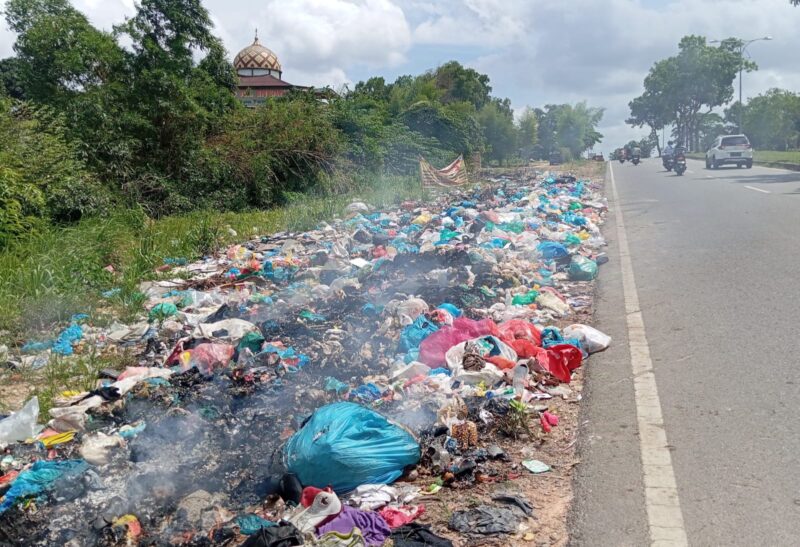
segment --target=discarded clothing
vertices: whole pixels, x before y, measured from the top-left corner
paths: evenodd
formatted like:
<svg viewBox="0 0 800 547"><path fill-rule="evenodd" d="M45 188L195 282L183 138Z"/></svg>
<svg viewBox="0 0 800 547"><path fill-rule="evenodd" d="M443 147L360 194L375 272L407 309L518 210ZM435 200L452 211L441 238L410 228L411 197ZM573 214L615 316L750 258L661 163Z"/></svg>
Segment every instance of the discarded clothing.
<svg viewBox="0 0 800 547"><path fill-rule="evenodd" d="M391 537L395 547L453 547L452 542L433 533L429 527L416 523L412 523L393 530Z"/></svg>
<svg viewBox="0 0 800 547"><path fill-rule="evenodd" d="M400 527L413 521L422 515L425 511L425 507L421 505L419 506L385 507L378 512L392 529Z"/></svg>
<svg viewBox="0 0 800 547"><path fill-rule="evenodd" d="M304 542L302 534L292 524L286 523L282 523L276 526L261 528L244 542L240 547L293 547L303 545Z"/></svg>
<svg viewBox="0 0 800 547"><path fill-rule="evenodd" d="M319 536L323 535L329 532L336 532L348 534L356 527L360 530L368 546L381 546L390 535L391 531L385 520L378 513L361 511L353 507L345 506L338 516L316 529Z"/></svg>

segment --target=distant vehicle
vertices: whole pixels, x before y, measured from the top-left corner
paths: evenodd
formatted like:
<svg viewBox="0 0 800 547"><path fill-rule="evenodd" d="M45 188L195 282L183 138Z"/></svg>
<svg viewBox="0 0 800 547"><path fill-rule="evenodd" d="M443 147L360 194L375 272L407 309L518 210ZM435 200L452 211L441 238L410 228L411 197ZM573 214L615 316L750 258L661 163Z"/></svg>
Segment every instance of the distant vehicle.
<svg viewBox="0 0 800 547"><path fill-rule="evenodd" d="M682 176L687 168L685 152L682 148L677 148L674 155L674 170L677 176Z"/></svg>
<svg viewBox="0 0 800 547"><path fill-rule="evenodd" d="M562 155L560 151L552 151L549 155L549 164L552 165L558 165L563 163L563 159Z"/></svg>
<svg viewBox="0 0 800 547"><path fill-rule="evenodd" d="M598 153L593 156L593 160L596 161L602 162L605 161L604 157L602 153Z"/></svg>
<svg viewBox="0 0 800 547"><path fill-rule="evenodd" d="M620 148L621 149L617 149L615 155L616 159L621 163L619 164L624 164L624 163L626 159L626 154L625 150Z"/></svg>
<svg viewBox="0 0 800 547"><path fill-rule="evenodd" d="M705 163L707 169L716 169L723 165L730 164L737 165L740 169L745 165L748 169L752 168L753 160L753 151L749 141L746 135L740 135L718 136L710 149L706 153Z"/></svg>
<svg viewBox="0 0 800 547"><path fill-rule="evenodd" d="M638 165L640 162L641 154L641 150L639 147L635 147L632 151L631 161L634 165Z"/></svg>

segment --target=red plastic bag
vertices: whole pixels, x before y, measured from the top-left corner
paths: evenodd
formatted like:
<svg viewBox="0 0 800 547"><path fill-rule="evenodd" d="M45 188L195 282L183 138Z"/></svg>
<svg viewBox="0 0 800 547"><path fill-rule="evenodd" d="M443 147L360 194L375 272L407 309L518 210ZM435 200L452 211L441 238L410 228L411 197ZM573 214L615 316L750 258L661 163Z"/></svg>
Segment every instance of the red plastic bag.
<svg viewBox="0 0 800 547"><path fill-rule="evenodd" d="M503 341L509 344L514 340L518 339L531 341L537 346L541 346L541 334L537 328L532 324L526 321L518 319L513 319L504 322L498 326L500 337Z"/></svg>
<svg viewBox="0 0 800 547"><path fill-rule="evenodd" d="M486 361L494 365L501 370L511 370L516 366L516 362L510 360L498 355L499 356L494 356L485 358Z"/></svg>
<svg viewBox="0 0 800 547"><path fill-rule="evenodd" d="M580 367L582 362L582 353L577 347L567 344L560 344L549 347L548 349L557 352L561 354L565 364L570 371L572 371Z"/></svg>
<svg viewBox="0 0 800 547"><path fill-rule="evenodd" d="M454 319L452 326L446 326L431 334L422 341L420 348L419 361L433 368L442 366L446 366L445 354L450 348L468 340L488 335L492 335L502 338L495 323L490 319L485 319L478 321L463 317Z"/></svg>
<svg viewBox="0 0 800 547"><path fill-rule="evenodd" d="M539 369L547 372L563 383L569 383L571 379L570 369L566 365L565 360L561 353L551 349L539 348L537 352L535 361Z"/></svg>
<svg viewBox="0 0 800 547"><path fill-rule="evenodd" d="M518 358L522 359L535 357L539 348L535 343L529 340L521 339L509 340L505 339L503 341L512 347L517 354Z"/></svg>

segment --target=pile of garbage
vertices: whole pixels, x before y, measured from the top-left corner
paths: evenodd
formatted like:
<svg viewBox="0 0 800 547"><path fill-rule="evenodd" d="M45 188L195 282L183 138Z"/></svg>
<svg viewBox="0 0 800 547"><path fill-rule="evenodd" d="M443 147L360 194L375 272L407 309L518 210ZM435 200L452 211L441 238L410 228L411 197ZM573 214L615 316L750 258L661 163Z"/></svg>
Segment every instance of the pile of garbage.
<svg viewBox="0 0 800 547"><path fill-rule="evenodd" d="M548 472L548 464L534 459L512 463L497 439L539 437L560 423L547 401L569 395L572 376L591 354L606 349L611 339L586 324L591 313L593 280L605 258L600 228L607 206L596 183L569 176L542 174L500 178L475 189L379 212L353 202L340 218L306 233L278 233L228 248L225 254L193 263L180 259L166 260L161 279L142 284L148 311L139 323L95 327L80 315L52 340L28 343L16 363L39 368L56 352L68 359L89 351L137 358L137 365L103 372L94 391L62 393L42 426L36 397L0 423L0 543L39 545L382 545L390 538L396 546L452 545L435 530L470 536L514 534L534 510L524 497L500 493L487 503L453 512L447 524L425 526L426 505L444 489L515 480L517 468L529 473Z"/></svg>

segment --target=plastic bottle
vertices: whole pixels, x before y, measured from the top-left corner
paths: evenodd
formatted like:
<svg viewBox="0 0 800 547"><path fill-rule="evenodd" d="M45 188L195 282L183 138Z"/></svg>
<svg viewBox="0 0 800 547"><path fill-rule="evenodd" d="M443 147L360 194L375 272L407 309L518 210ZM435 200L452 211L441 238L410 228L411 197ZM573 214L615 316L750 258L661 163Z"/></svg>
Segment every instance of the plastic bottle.
<svg viewBox="0 0 800 547"><path fill-rule="evenodd" d="M527 365L523 364L519 364L514 368L513 375L513 385L515 393L517 397L522 397L525 391L526 384L528 375L528 369Z"/></svg>

